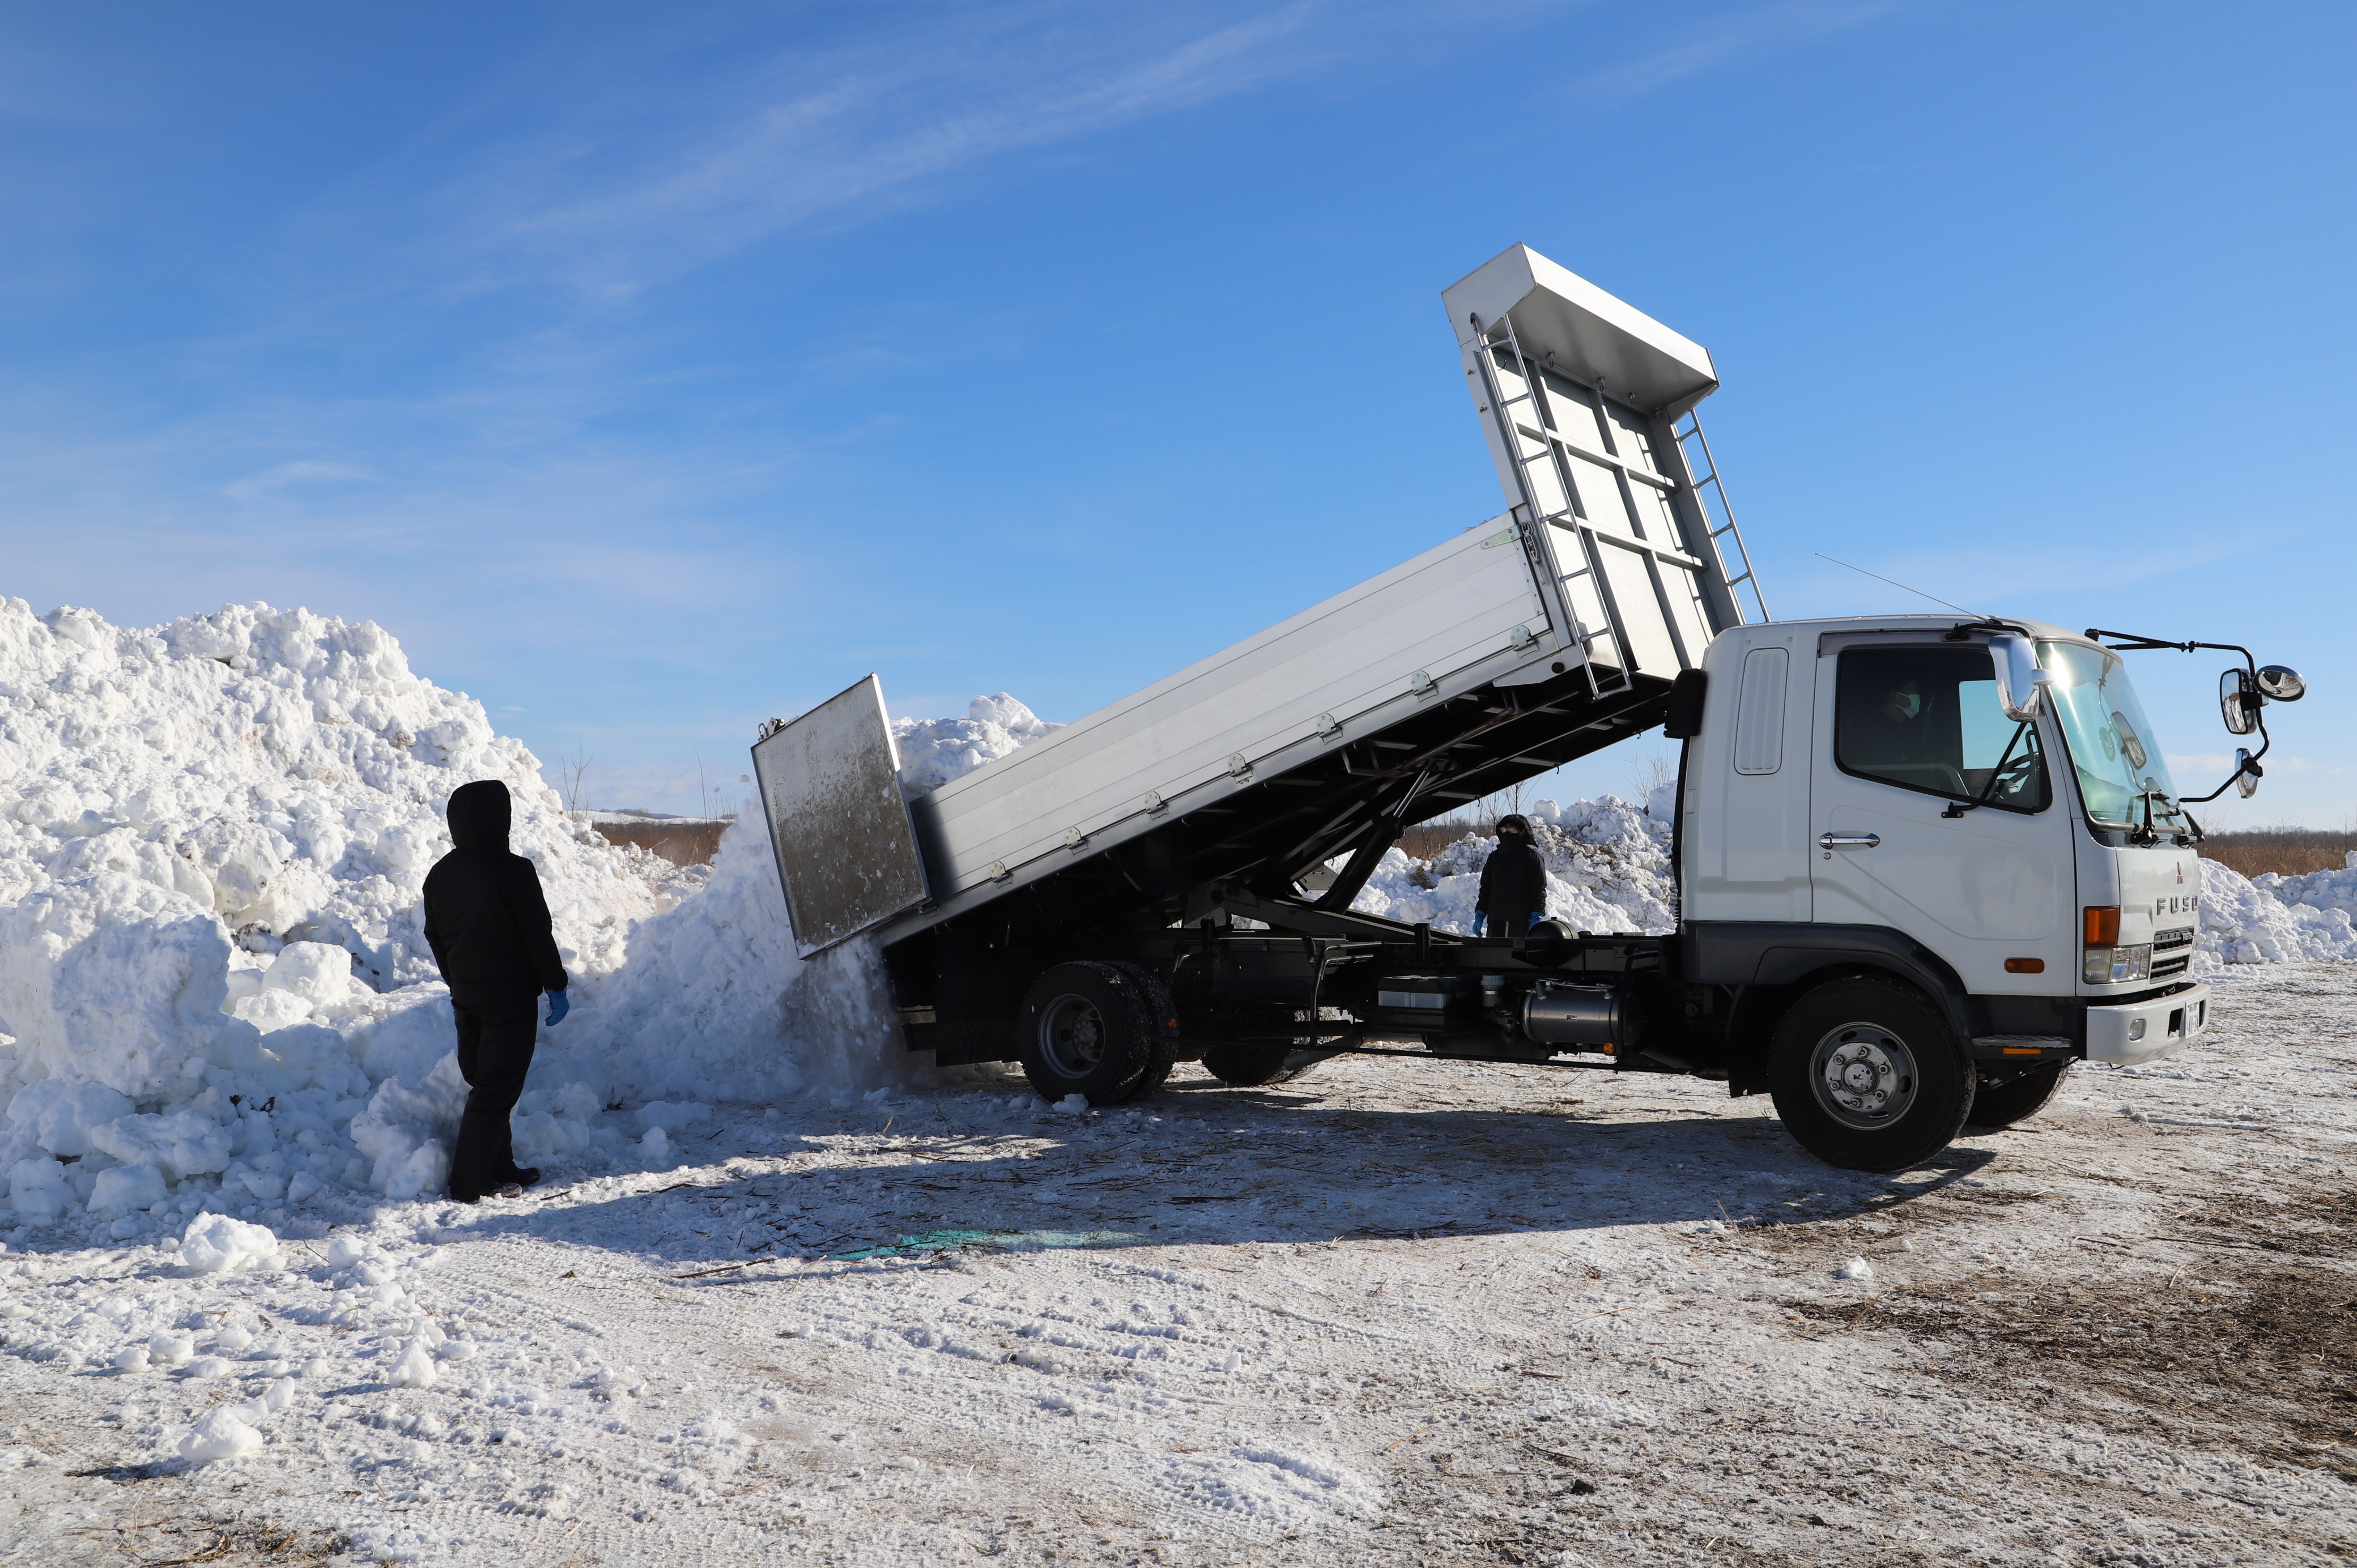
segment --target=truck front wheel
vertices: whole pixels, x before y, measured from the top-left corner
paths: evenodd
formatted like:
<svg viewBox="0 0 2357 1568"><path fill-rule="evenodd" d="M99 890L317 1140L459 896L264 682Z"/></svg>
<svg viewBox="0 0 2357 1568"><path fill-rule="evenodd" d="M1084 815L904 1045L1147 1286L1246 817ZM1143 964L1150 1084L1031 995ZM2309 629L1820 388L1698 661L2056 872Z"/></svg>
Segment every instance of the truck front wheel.
<svg viewBox="0 0 2357 1568"><path fill-rule="evenodd" d="M1963 1044L1937 1010L1913 990L1888 981L1862 978L1831 983L1806 994L1785 1015L1771 1041L1769 1068L1770 1090L1781 1119L1798 1142L1826 1163L1845 1168L1890 1172L1918 1165L1953 1142L1973 1108L1975 1068Z"/></svg>
<svg viewBox="0 0 2357 1568"><path fill-rule="evenodd" d="M2062 1061L2034 1068L1997 1086L1984 1084L1977 1088L1968 1120L1973 1126L1995 1129L2012 1125L2041 1111L2057 1093L2070 1063Z"/></svg>
<svg viewBox="0 0 2357 1568"><path fill-rule="evenodd" d="M1153 1091L1170 1071L1172 1045L1167 1027L1167 1005L1151 976L1136 966L1092 961L1057 964L1041 974L1028 991L1017 1015L1017 1049L1025 1073L1035 1090L1052 1101L1078 1093L1095 1105L1121 1103Z"/></svg>

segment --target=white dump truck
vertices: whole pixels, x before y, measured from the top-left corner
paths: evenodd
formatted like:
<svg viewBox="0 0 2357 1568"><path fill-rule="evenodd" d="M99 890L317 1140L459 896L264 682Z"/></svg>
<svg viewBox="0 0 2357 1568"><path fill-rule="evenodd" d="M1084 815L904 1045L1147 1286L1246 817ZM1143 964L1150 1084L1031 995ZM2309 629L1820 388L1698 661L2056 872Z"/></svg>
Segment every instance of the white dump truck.
<svg viewBox="0 0 2357 1568"><path fill-rule="evenodd" d="M1704 349L1521 245L1443 293L1510 510L1355 587L1000 759L927 792L906 789L875 675L791 722L768 723L752 752L793 927L805 957L856 937L879 943L908 1046L944 1063L1017 1060L1041 1094L1116 1103L1150 1092L1185 1058L1237 1085L1275 1082L1341 1052L1692 1075L1768 1094L1800 1143L1836 1165L1895 1170L1935 1154L1966 1123L2007 1125L2043 1105L2072 1059L2136 1062L2181 1048L2203 1031L2211 994L2188 977L2201 893L2198 828L2177 796L2120 652L2202 647L1965 614L1771 621L1693 411L1718 382ZM1646 730L1684 742L1673 836L1680 921L1672 934L1570 932L1551 922L1478 938L1374 918L1351 905L1401 831ZM2262 729L2262 706L2301 694L2298 675L2244 657L2221 693L2229 729ZM2229 780L2248 793L2265 745Z"/></svg>

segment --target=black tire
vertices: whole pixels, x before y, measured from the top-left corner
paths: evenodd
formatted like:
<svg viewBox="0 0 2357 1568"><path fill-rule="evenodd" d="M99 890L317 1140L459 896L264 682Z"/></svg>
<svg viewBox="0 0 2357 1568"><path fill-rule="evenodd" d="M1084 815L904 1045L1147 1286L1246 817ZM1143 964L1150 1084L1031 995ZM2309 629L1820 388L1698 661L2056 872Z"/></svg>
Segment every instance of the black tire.
<svg viewBox="0 0 2357 1568"><path fill-rule="evenodd" d="M1977 1072L1967 1050L1938 1009L1910 987L1875 977L1831 982L1803 996L1786 1014L1770 1042L1768 1079L1773 1102L1787 1129L1802 1145L1831 1165L1884 1173L1914 1166L1950 1144L1973 1108Z"/></svg>
<svg viewBox="0 0 2357 1568"><path fill-rule="evenodd" d="M1019 1008L1017 1021L1018 1057L1034 1090L1053 1101L1079 1093L1094 1105L1120 1104L1159 1085L1170 1070L1171 1045L1167 1009L1157 1012L1159 986L1135 966L1092 961L1056 964L1033 982Z"/></svg>
<svg viewBox="0 0 2357 1568"><path fill-rule="evenodd" d="M1173 1070L1178 1024L1175 1001L1165 981L1152 970L1135 963L1115 962L1113 966L1138 986L1144 996L1154 1026L1146 1069L1124 1095L1125 1102L1146 1098L1159 1090Z"/></svg>
<svg viewBox="0 0 2357 1568"><path fill-rule="evenodd" d="M2032 1116L2044 1108L2057 1094L2070 1064L2067 1060L2034 1068L1998 1086L1979 1085L1967 1121L1973 1126L1992 1129L2007 1127Z"/></svg>
<svg viewBox="0 0 2357 1568"><path fill-rule="evenodd" d="M1231 1087L1265 1087L1297 1080L1328 1055L1293 1047L1229 1044L1206 1047L1200 1061L1205 1069Z"/></svg>

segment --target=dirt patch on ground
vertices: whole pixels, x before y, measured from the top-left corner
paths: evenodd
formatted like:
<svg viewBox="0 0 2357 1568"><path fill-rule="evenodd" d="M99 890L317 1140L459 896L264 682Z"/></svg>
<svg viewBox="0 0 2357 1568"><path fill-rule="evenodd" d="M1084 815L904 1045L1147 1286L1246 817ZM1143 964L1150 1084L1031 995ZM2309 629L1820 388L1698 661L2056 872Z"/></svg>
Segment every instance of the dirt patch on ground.
<svg viewBox="0 0 2357 1568"><path fill-rule="evenodd" d="M2357 1193L2330 1192L2295 1203L2273 1203L2253 1198L2234 1197L2214 1199L2175 1217L2183 1230L2172 1238L2197 1246L2221 1247L2299 1257L2357 1260Z"/></svg>
<svg viewBox="0 0 2357 1568"><path fill-rule="evenodd" d="M1735 1249L1817 1260L1835 1251L1878 1253L1905 1236L2001 1219L2018 1206L2036 1206L2042 1214L2076 1213L2080 1206L2068 1196L2049 1192L1948 1181L1921 1190L1876 1194L1860 1200L1814 1193L1796 1196L1777 1206L1742 1215L1722 1213L1728 1232L1712 1250Z"/></svg>
<svg viewBox="0 0 2357 1568"><path fill-rule="evenodd" d="M64 1568L66 1563L164 1568L201 1563L225 1568L288 1568L343 1562L351 1543L343 1537L237 1521L161 1518L152 1520L68 1531L73 1542L64 1545L66 1558L50 1560Z"/></svg>
<svg viewBox="0 0 2357 1568"><path fill-rule="evenodd" d="M2147 1250L2179 1247L2195 1255L2163 1275L2121 1258L2119 1275L2072 1280L1991 1273L1891 1290L1857 1303L1792 1302L1789 1307L1806 1320L1849 1332L1891 1330L1919 1340L1943 1340L1959 1351L1933 1374L1969 1380L1995 1395L2043 1405L2062 1400L2109 1429L2234 1450L2357 1480L2357 1194L2330 1193L2298 1205L2226 1201L2188 1211Z"/></svg>

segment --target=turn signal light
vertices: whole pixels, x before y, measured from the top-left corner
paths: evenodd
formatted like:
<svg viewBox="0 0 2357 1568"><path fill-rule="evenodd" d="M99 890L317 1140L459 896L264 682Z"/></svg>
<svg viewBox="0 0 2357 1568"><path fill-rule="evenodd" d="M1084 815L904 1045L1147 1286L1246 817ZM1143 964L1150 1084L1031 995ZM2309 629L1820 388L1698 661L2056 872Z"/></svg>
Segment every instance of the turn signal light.
<svg viewBox="0 0 2357 1568"><path fill-rule="evenodd" d="M2021 974L2038 974L2043 972L2045 967L2042 958L2009 958L2005 961L2004 966L2007 972Z"/></svg>
<svg viewBox="0 0 2357 1568"><path fill-rule="evenodd" d="M2120 928L2120 908L2116 906L2084 907L2084 944L2087 948L2117 946Z"/></svg>

